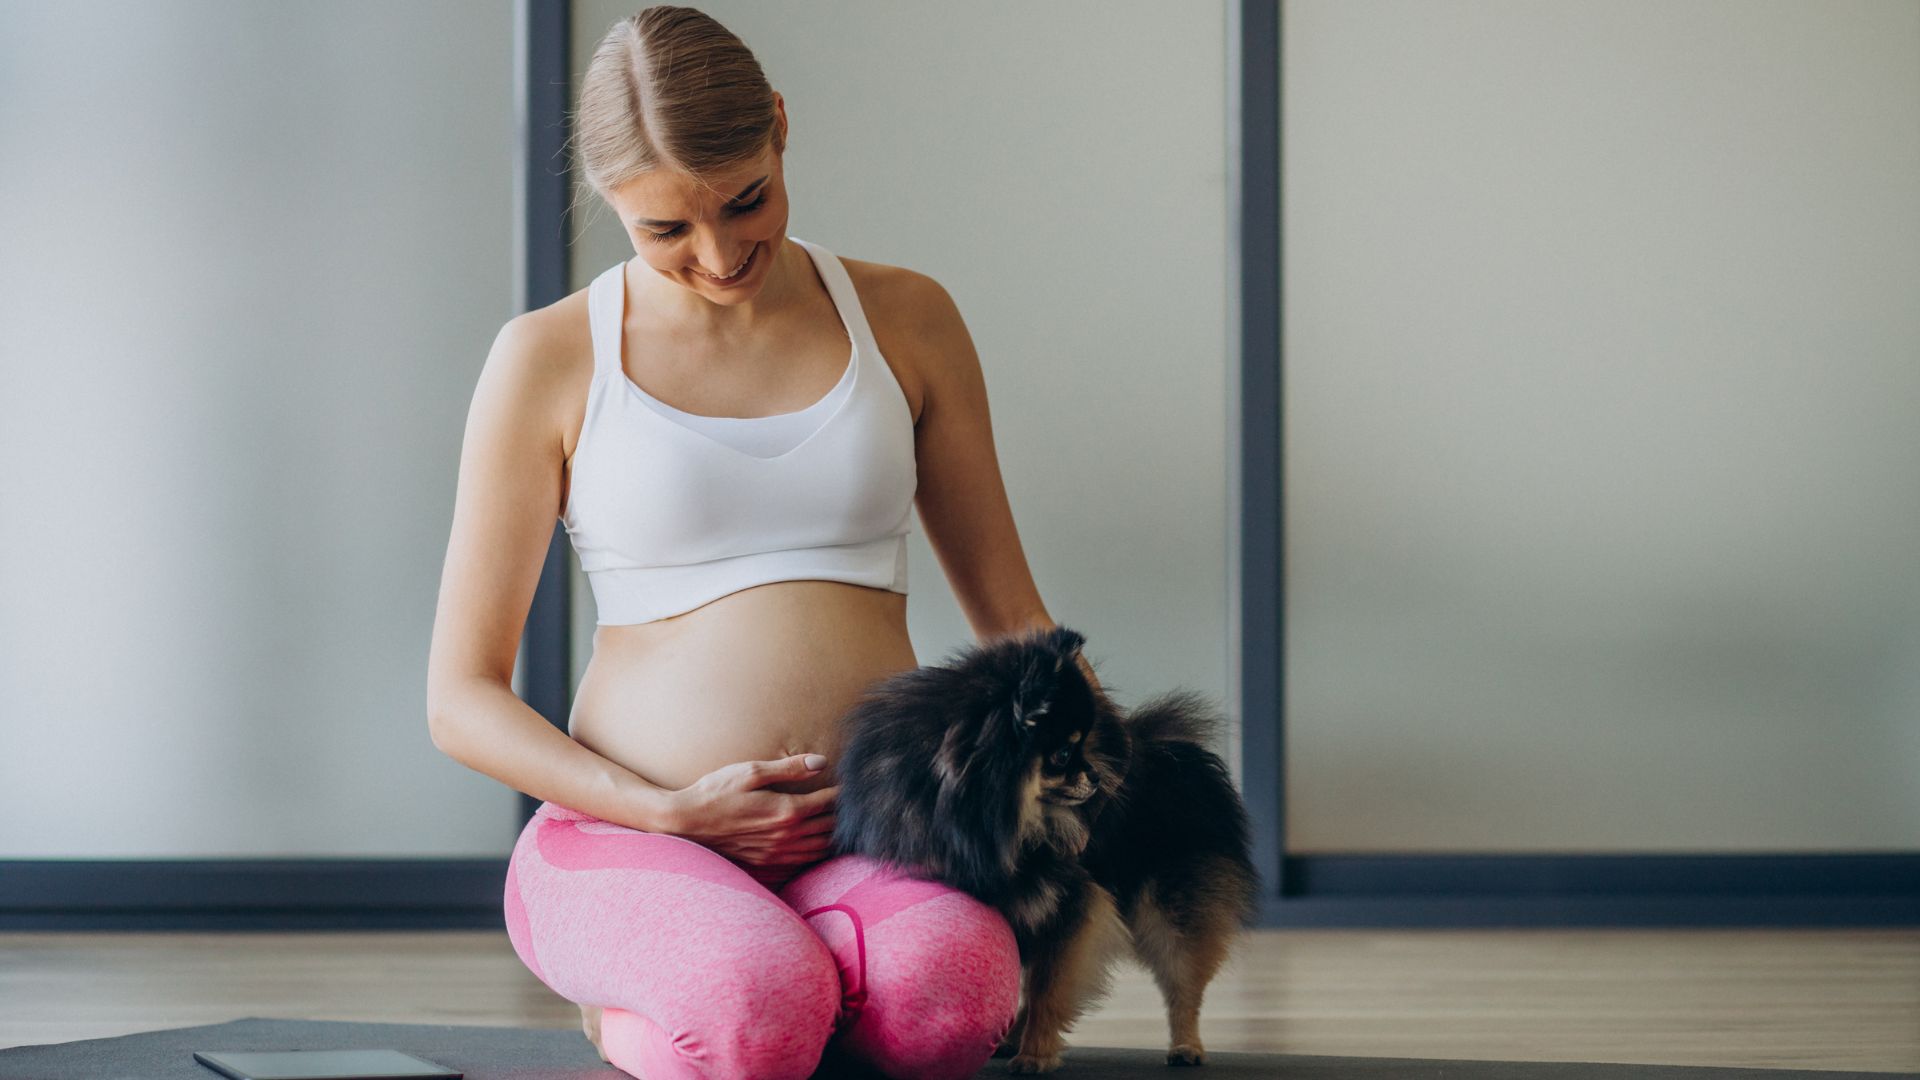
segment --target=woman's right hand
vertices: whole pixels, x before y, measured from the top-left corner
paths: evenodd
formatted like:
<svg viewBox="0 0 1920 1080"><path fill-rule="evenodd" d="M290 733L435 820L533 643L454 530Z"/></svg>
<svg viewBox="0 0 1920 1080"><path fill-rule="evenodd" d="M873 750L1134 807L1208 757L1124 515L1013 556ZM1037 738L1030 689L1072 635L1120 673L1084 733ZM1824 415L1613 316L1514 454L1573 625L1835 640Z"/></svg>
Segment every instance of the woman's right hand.
<svg viewBox="0 0 1920 1080"><path fill-rule="evenodd" d="M810 757L824 767L827 759L817 754L766 760L749 760L724 765L675 793L680 824L672 833L699 843L740 864L764 884L789 880L800 868L825 859L831 844L835 818L832 809L839 785L796 794L764 789L767 785L809 780L817 777L822 769L808 767L805 760Z"/></svg>

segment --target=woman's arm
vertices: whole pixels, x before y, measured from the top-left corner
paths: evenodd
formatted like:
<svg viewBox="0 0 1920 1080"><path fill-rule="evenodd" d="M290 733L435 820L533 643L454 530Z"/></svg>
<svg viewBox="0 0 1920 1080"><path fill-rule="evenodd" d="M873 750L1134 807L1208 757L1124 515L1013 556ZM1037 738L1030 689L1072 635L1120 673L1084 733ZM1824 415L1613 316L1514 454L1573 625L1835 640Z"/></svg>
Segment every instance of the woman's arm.
<svg viewBox="0 0 1920 1080"><path fill-rule="evenodd" d="M563 496L562 404L572 381L541 335L536 311L512 318L498 333L478 379L467 419L451 528L428 658L427 712L431 740L448 756L521 792L636 829L671 832L677 824L675 792L655 785L570 738L513 694L511 680L520 641Z"/></svg>
<svg viewBox="0 0 1920 1080"><path fill-rule="evenodd" d="M1020 542L998 463L985 378L975 345L953 298L936 280L914 271L900 275L897 305L912 337L924 399L915 434L918 471L916 501L926 536L978 640L1056 625L1046 612ZM1097 692L1102 689L1083 653L1078 665Z"/></svg>
<svg viewBox="0 0 1920 1080"><path fill-rule="evenodd" d="M673 833L681 827L676 791L658 786L584 746L556 728L505 685L477 679L440 700L440 723L430 725L434 745L449 757L516 790L621 825L650 832Z"/></svg>

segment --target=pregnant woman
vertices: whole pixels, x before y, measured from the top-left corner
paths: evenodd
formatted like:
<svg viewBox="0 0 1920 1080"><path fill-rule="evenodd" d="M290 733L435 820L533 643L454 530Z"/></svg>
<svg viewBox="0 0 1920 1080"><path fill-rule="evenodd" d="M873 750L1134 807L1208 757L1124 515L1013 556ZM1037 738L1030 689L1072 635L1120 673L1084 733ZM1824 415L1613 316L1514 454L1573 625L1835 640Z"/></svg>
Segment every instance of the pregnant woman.
<svg viewBox="0 0 1920 1080"><path fill-rule="evenodd" d="M973 1075L1011 1025L1018 1000L1019 958L1006 920L973 897L852 854L829 859L840 716L874 680L917 665L906 624L906 538L914 509L974 631L983 637L1052 624L1030 576L999 474L980 363L955 305L937 281L907 269L847 258L785 233L790 208L782 170L788 115L744 43L693 8L660 6L617 23L596 48L580 89L575 129L582 175L619 218L638 256L605 269L585 289L508 321L485 359L469 411L429 660L428 712L434 745L461 763L543 801L513 847L503 901L512 948L547 988L580 1006L586 1033L609 1063L645 1080L775 1080L812 1074L830 1044L894 1078ZM511 688L516 652L558 514L596 597L597 627L565 735L520 701Z"/></svg>

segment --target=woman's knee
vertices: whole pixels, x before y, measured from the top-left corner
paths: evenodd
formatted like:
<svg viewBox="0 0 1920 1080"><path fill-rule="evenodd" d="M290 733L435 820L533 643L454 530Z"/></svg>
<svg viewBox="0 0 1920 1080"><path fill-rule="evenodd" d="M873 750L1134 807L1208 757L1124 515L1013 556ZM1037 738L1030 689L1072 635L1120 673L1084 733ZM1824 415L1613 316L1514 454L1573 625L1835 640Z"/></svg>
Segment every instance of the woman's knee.
<svg viewBox="0 0 1920 1080"><path fill-rule="evenodd" d="M812 1075L834 1030L841 1005L841 982L835 963L822 942L800 925L800 936L781 934L742 940L738 949L698 959L689 965L706 969L685 986L685 1000L671 1034L675 1053L703 1067L702 1075L718 1078L744 1077L799 1080Z"/></svg>
<svg viewBox="0 0 1920 1080"><path fill-rule="evenodd" d="M991 1056L1015 1014L1020 990L1020 961L1012 930L998 911L972 897L958 894L902 912L880 923L869 937L870 958L878 960L868 1006L874 1013L870 1028L858 1042L862 1054L892 1077L971 1077Z"/></svg>
<svg viewBox="0 0 1920 1080"><path fill-rule="evenodd" d="M947 1022L957 1038L970 1034L980 1025L993 1034L1017 1006L1021 979L1020 956L1011 926L997 910L968 896L965 902L938 913L938 923L922 928L923 936L914 937L910 969L922 975L912 983L929 1007L930 1018Z"/></svg>
<svg viewBox="0 0 1920 1080"><path fill-rule="evenodd" d="M503 913L510 944L523 965L538 979L551 988L536 952L531 931L529 916L522 892L521 875L524 854L531 842L530 835L537 822L530 822L517 841L509 859L503 893Z"/></svg>
<svg viewBox="0 0 1920 1080"><path fill-rule="evenodd" d="M611 973L600 982L601 995L588 1003L605 1005L601 1031L606 1037L609 1016L619 1025L618 1010L643 1016L646 1023L629 1023L626 1044L645 1049L630 1059L643 1063L638 1075L707 1080L801 1080L813 1074L839 1019L843 991L837 967L824 944L785 910L785 917L751 925L735 924L722 934L682 935L675 950L653 952L646 973L634 968ZM672 928L651 927L640 932L672 939ZM629 1063L614 1055L614 1064L625 1068ZM615 1045L602 1039L611 1056Z"/></svg>
<svg viewBox="0 0 1920 1080"><path fill-rule="evenodd" d="M787 1058L818 1053L831 1036L841 1002L841 979L830 951L793 911L717 854L685 841L537 817L523 833L509 862L504 909L511 942L524 964L551 990L572 1001L628 1011L645 1016L657 1034L633 1038L693 1067L703 1061L720 1062L711 1075L779 1076Z"/></svg>
<svg viewBox="0 0 1920 1080"><path fill-rule="evenodd" d="M778 1002L766 1012L742 1013L736 1008L714 1004L695 1015L682 1014L677 1021L663 1024L638 1011L609 1007L602 1013L601 1040L609 1061L626 1072L656 1080L804 1080L816 1071L833 1031L831 1010L823 1013L810 1001Z"/></svg>

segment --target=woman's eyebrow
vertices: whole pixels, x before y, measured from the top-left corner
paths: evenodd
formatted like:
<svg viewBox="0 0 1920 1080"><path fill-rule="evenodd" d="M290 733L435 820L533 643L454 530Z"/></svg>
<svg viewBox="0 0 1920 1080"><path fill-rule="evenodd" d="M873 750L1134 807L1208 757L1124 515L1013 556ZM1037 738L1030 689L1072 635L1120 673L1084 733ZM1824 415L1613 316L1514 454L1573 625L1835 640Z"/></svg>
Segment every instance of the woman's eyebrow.
<svg viewBox="0 0 1920 1080"><path fill-rule="evenodd" d="M632 223L644 226L668 226L684 224L684 221L674 220L661 220L646 218L634 218ZM741 192L728 202L736 203L748 197L753 191L767 180L770 176L762 176L750 184Z"/></svg>

